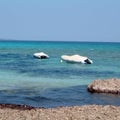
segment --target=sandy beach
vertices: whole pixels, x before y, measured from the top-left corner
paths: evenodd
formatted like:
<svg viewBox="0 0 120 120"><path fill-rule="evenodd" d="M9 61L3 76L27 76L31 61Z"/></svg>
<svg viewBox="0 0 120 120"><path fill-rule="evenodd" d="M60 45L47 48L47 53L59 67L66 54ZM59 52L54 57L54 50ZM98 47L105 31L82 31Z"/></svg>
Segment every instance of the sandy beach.
<svg viewBox="0 0 120 120"><path fill-rule="evenodd" d="M43 108L35 108L26 106L8 105L0 105L0 120L119 120L120 118L120 107L113 106L109 105L105 106L99 105L87 105L81 106L65 107L51 108L47 109Z"/></svg>

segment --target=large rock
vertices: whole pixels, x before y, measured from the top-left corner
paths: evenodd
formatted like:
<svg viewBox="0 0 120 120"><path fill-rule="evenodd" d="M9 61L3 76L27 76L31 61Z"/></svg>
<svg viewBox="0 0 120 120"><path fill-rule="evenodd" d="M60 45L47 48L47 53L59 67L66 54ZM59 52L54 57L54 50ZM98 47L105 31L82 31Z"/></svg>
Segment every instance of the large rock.
<svg viewBox="0 0 120 120"><path fill-rule="evenodd" d="M99 93L109 93L116 94L120 94L120 79L108 79L106 80L96 80L92 82L92 83L88 85L88 91L94 93L94 92Z"/></svg>

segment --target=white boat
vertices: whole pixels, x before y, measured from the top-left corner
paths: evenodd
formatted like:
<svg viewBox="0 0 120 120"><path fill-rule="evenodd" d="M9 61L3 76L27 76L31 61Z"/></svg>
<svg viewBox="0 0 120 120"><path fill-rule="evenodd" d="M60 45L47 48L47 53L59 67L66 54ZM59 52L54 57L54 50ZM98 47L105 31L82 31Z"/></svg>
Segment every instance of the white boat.
<svg viewBox="0 0 120 120"><path fill-rule="evenodd" d="M32 55L36 58L42 59L46 59L50 57L49 56L43 52L39 52L41 53L35 53Z"/></svg>
<svg viewBox="0 0 120 120"><path fill-rule="evenodd" d="M78 55L74 55L70 56L66 55L62 55L61 57L63 61L69 62L72 63L78 63L91 64L93 63L93 61L87 57Z"/></svg>

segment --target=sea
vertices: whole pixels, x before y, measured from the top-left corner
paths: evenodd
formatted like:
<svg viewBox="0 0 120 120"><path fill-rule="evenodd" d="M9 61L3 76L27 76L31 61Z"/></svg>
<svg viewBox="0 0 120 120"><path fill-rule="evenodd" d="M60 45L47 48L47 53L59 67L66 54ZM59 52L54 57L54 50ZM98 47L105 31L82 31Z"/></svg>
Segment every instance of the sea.
<svg viewBox="0 0 120 120"><path fill-rule="evenodd" d="M61 106L67 106L90 105L94 104L101 105L111 105L120 106L120 95L106 94L90 93L87 91L87 87L92 81L100 79L102 80L106 79L115 78L120 78L120 43L108 42L69 42L61 41L63 42L55 41L14 41L10 40L6 41L2 40L0 42L0 104L4 103L7 104L12 104L29 105L35 107L53 108ZM73 55L78 54L82 56L86 56L92 60L93 60L93 64L85 64L71 63L61 62L61 55ZM43 52L49 55L51 57L48 59L37 59L33 57L33 54L37 52Z"/></svg>

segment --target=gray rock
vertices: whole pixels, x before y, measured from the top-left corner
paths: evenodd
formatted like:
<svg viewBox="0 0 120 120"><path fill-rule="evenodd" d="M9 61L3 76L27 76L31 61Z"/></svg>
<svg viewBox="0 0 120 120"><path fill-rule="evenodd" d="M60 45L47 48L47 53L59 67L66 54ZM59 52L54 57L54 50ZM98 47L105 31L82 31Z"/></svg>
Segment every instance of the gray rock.
<svg viewBox="0 0 120 120"><path fill-rule="evenodd" d="M99 93L109 93L116 94L120 94L120 79L118 79L112 78L114 79L100 80L96 80L92 82L92 83L88 85L88 91L94 93L94 92Z"/></svg>

